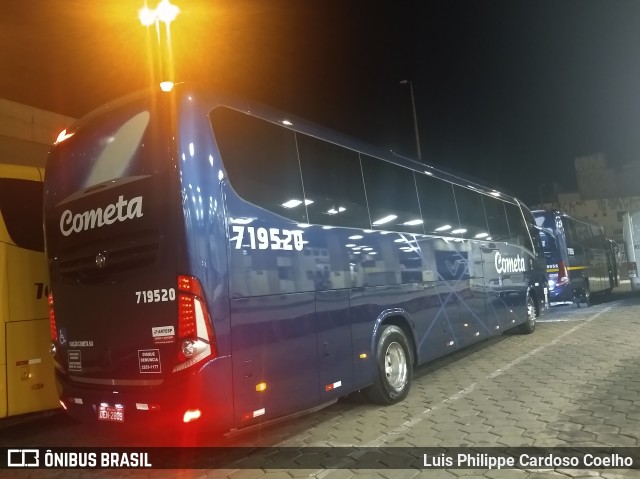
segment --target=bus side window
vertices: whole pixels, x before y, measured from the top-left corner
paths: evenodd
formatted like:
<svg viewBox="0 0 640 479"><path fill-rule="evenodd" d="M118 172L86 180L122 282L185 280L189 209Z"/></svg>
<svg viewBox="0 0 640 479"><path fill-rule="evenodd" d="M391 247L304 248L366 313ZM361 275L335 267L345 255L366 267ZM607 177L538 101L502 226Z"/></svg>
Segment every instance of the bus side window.
<svg viewBox="0 0 640 479"><path fill-rule="evenodd" d="M504 241L510 237L509 227L508 225L504 202L489 196L484 196L483 200L490 236L493 241Z"/></svg>
<svg viewBox="0 0 640 479"><path fill-rule="evenodd" d="M471 239L481 239L488 236L488 227L482 200L481 194L472 190L458 186L454 186L454 193L461 229L466 230L462 234L463 237Z"/></svg>
<svg viewBox="0 0 640 479"><path fill-rule="evenodd" d="M373 229L389 230L423 234L424 232L413 171L366 155L361 155L362 168L364 176L365 187L371 220Z"/></svg>
<svg viewBox="0 0 640 479"><path fill-rule="evenodd" d="M529 233L519 206L511 203L505 203L505 208L507 215L508 224L511 238L514 243L526 248L534 249L529 239Z"/></svg>
<svg viewBox="0 0 640 479"><path fill-rule="evenodd" d="M222 107L213 110L210 116L223 163L227 172L231 186L243 199L294 221L307 223L306 210L304 206L303 191L294 133L288 129L228 108Z"/></svg>
<svg viewBox="0 0 640 479"><path fill-rule="evenodd" d="M44 243L42 226L43 220L42 202L43 190L43 184L37 181L23 180L8 178L1 178L0 183L0 211L10 238L18 247L40 252L44 251Z"/></svg>
<svg viewBox="0 0 640 479"><path fill-rule="evenodd" d="M566 240L566 244L567 248L574 248L578 246L579 238L576 230L574 221L563 216L562 221L562 228L564 232Z"/></svg>
<svg viewBox="0 0 640 479"><path fill-rule="evenodd" d="M456 207L453 191L453 185L446 181L433 177L416 173L415 176L419 197L420 206L426 234L444 234L448 231L460 228L460 224Z"/></svg>
<svg viewBox="0 0 640 479"><path fill-rule="evenodd" d="M300 162L306 199L314 202L307 205L310 223L333 226L340 226L369 229L371 226L368 212L360 161L357 152L296 132L296 137L300 158Z"/></svg>

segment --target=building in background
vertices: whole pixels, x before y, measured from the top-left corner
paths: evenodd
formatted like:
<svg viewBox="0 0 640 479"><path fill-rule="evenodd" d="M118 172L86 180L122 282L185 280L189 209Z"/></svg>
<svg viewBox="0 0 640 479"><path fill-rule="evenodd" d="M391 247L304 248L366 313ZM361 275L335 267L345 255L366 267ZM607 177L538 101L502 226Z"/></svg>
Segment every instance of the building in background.
<svg viewBox="0 0 640 479"><path fill-rule="evenodd" d="M73 122L73 118L6 100L0 98L0 163L16 164L40 167L44 167L49 149L61 131Z"/></svg>
<svg viewBox="0 0 640 479"><path fill-rule="evenodd" d="M559 193L555 185L552 194L547 187L543 196L541 193L542 208L557 208L572 216L580 218L586 218L602 225L605 229L609 237L616 241L620 249L620 261L626 262L626 253L624 249L623 228L623 218L626 213L640 212L640 160L628 163L619 168L610 168L605 154L598 153L575 159L575 166L578 191L571 193Z"/></svg>

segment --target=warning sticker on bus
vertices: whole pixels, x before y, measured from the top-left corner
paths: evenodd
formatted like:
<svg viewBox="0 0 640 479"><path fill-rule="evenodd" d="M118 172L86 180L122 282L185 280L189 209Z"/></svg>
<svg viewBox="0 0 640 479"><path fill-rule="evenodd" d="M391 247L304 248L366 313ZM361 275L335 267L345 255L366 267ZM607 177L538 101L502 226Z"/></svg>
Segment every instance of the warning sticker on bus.
<svg viewBox="0 0 640 479"><path fill-rule="evenodd" d="M81 350L68 350L68 367L69 371L82 372Z"/></svg>
<svg viewBox="0 0 640 479"><path fill-rule="evenodd" d="M158 349L149 349L145 350L138 350L139 364L139 369L140 373L161 373L160 353Z"/></svg>

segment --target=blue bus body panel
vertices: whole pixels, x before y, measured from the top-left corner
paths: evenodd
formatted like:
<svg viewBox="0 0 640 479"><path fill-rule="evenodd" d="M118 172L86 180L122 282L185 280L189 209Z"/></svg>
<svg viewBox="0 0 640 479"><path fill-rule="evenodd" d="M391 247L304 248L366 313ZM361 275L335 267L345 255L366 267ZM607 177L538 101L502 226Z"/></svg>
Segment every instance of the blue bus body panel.
<svg viewBox="0 0 640 479"><path fill-rule="evenodd" d="M156 170L148 171L154 194L134 192L146 179L88 196L110 202L122 191L149 196L147 220L155 222L161 243L153 268L141 269L138 275L124 275L105 297L106 285L70 284L55 274L56 315L64 333L96 336L103 330L74 311L74 301L82 297L84 312L98 305L97 317L103 325L122 319L134 323L135 312L143 311L131 337L122 342L106 332L100 347L85 354L99 367L107 351L121 347L123 361L128 361L127 379L139 380L137 350L156 348L150 334L157 313L167 325L174 326L178 308L175 304L132 306L120 298L133 299L136 290L155 288L159 280L175 282L178 275L194 276L201 284L214 336L215 356L184 373L172 374L178 342L157 345L163 357L173 358L153 388L121 387L117 397L107 388L89 390L83 380L120 378L113 370L70 373L66 347L61 347L62 369L57 373L62 397L86 398L85 406L72 406L77 415L95 415L90 406L124 397L129 404L158 402L163 410L202 407L208 420L222 427L236 427L310 408L371 385L378 375L376 332L389 321L402 327L411 343L417 365L526 322L526 298L533 293L542 305L542 287L533 252L513 244L388 231L301 224L248 202L238 195L229 180L208 114L222 104L278 122L283 114L265 107L224 96L213 96L180 85L172 95L177 135L153 150L153 155L170 165L165 183L154 183ZM297 130L382 159L388 154L289 116ZM100 248L109 249L114 239L108 235L85 243L52 236L53 254L63 257L76 247L92 262ZM51 194L48 205L50 232L59 226L58 198ZM394 162L419 173L426 167L410 160L392 158ZM53 191L66 181L63 168L49 179Z"/></svg>

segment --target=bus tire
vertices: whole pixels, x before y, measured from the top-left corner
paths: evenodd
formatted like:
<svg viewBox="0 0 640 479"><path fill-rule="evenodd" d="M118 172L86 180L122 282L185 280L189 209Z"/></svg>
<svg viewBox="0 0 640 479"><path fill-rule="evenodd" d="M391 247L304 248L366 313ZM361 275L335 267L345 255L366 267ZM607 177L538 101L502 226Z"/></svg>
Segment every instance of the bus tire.
<svg viewBox="0 0 640 479"><path fill-rule="evenodd" d="M526 300L527 314L527 318L526 322L517 327L517 331L522 334L530 334L534 332L536 328L537 311L534 300L532 296L528 294Z"/></svg>
<svg viewBox="0 0 640 479"><path fill-rule="evenodd" d="M363 390L365 397L373 403L388 405L398 403L406 398L410 389L413 370L412 350L409 345L409 341L402 329L394 325L385 325L382 329L378 337L375 354L376 360L376 378L375 383Z"/></svg>
<svg viewBox="0 0 640 479"><path fill-rule="evenodd" d="M584 302L585 306L585 307L589 307L592 305L590 289L589 285L588 284L584 287L582 297L582 302Z"/></svg>

